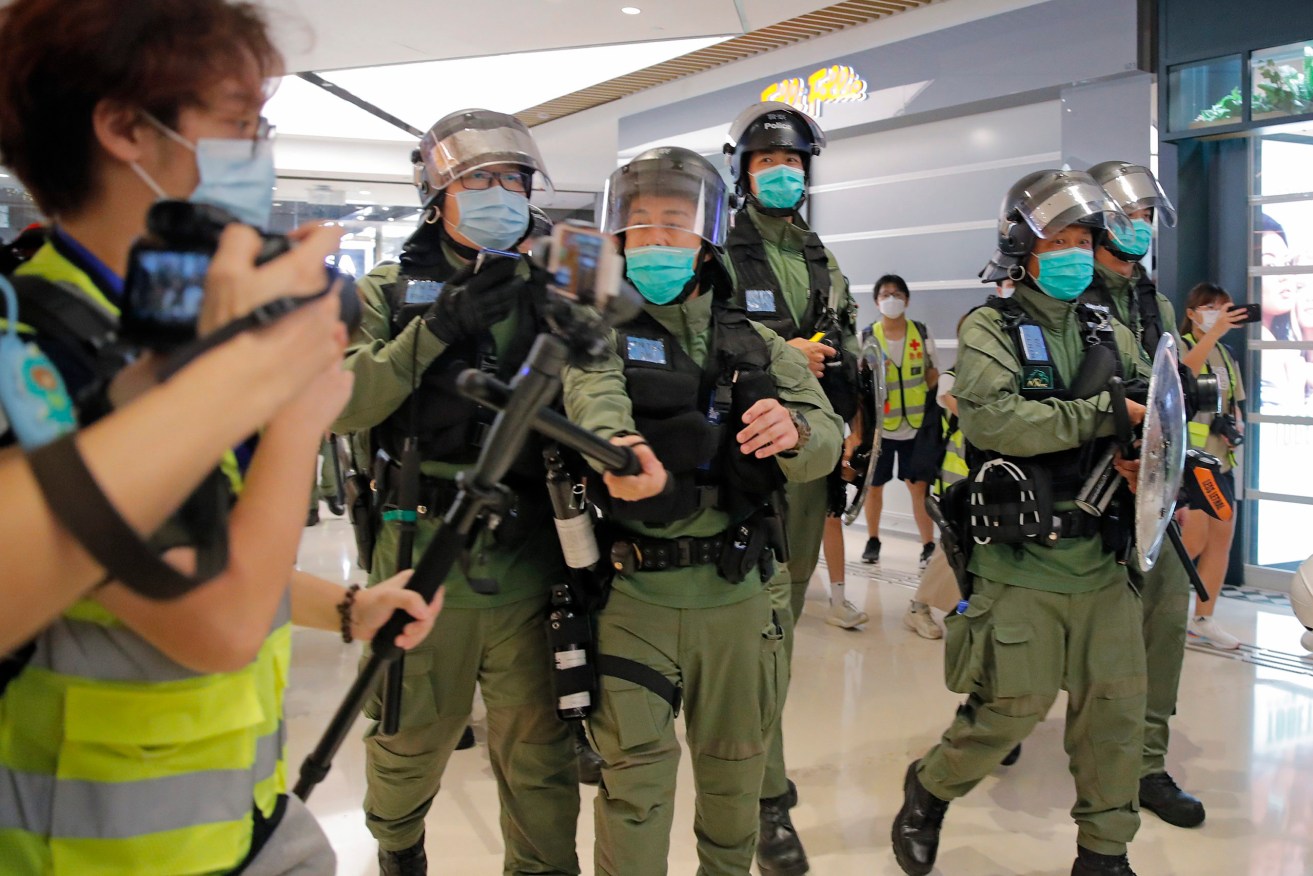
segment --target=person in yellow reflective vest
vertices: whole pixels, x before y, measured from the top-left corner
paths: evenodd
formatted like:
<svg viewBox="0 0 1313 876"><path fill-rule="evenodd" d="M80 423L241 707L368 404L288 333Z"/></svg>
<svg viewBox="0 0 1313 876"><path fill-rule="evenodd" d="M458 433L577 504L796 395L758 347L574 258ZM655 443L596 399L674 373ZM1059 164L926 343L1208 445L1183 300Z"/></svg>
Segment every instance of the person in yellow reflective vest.
<svg viewBox="0 0 1313 876"><path fill-rule="evenodd" d="M0 868L7 874L119 874L141 876L243 872L250 876L332 872L333 851L305 807L287 797L282 702L290 659L290 622L368 637L398 608L416 617L397 641L406 648L423 639L437 610L398 585L361 594L293 569L314 457L322 434L350 394L351 380L336 361L268 419L237 503L204 524L185 525L177 515L151 540L181 570L195 569L209 544L227 538L227 563L203 585L171 602L153 602L109 581L40 633L12 662L0 706ZM147 211L158 197L191 198L223 207L253 225L268 223L273 173L267 126L260 117L268 79L283 68L257 7L220 0L156 0L126 8L116 0L16 0L0 16L0 156L52 222L50 239L16 274L95 319L31 336L59 370L74 397L103 377L95 353L114 335L132 241L144 232ZM324 284L323 260L339 246L337 229L302 229L295 250L257 269L258 235L236 225L225 230L206 283L244 292L206 299L197 326L203 336L274 297L315 294ZM330 323L337 350L345 344L344 329ZM146 383L153 375L145 364L135 374Z"/></svg>
<svg viewBox="0 0 1313 876"><path fill-rule="evenodd" d="M1180 333L1187 351L1184 358L1188 365L1203 358L1196 370L1218 376L1223 414L1199 413L1187 426L1190 447L1216 456L1222 463L1222 476L1230 481L1232 495L1235 490L1235 449L1244 429L1242 404L1246 396L1239 368L1231 354L1219 341L1228 331L1244 323L1245 309L1232 306L1232 299L1225 289L1211 283L1199 283L1188 292ZM1217 623L1213 616L1228 567L1236 517L1226 521L1215 519L1199 508L1186 511L1183 539L1198 568L1210 597L1207 602L1195 602L1188 629L1190 640L1224 650L1236 650L1241 642Z"/></svg>
<svg viewBox="0 0 1313 876"><path fill-rule="evenodd" d="M868 528L868 539L862 557L864 563L879 563L881 545L879 535L883 504L883 487L896 475L905 481L911 494L913 514L923 548L920 557L920 568L924 569L934 549L933 525L923 506L929 483L908 479L917 433L923 421L926 402L938 379L935 363L935 345L924 325L904 316L911 291L902 277L890 274L879 278L874 287L876 302L882 318L871 326L871 332L885 354L887 397L885 404L881 453L867 497L865 512Z"/></svg>

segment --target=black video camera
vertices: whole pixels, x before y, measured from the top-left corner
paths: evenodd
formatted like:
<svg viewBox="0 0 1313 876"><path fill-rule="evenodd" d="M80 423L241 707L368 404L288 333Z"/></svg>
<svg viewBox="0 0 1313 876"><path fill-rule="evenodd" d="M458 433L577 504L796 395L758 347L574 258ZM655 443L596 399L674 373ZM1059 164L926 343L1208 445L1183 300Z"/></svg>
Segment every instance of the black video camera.
<svg viewBox="0 0 1313 876"><path fill-rule="evenodd" d="M1210 426L1210 433L1221 436L1231 448L1240 447L1244 441L1243 434L1239 431L1235 417L1231 413L1215 415Z"/></svg>
<svg viewBox="0 0 1313 876"><path fill-rule="evenodd" d="M147 233L135 243L130 254L119 336L130 344L155 351L170 351L196 340L209 264L225 226L239 221L224 209L211 205L178 200L162 200L153 205L147 216ZM266 324L330 292L339 276L340 317L350 332L360 323L360 305L352 279L325 265L326 280L324 289L315 295L281 297L265 304L253 311L254 324ZM292 248L286 236L261 232L262 246L255 264L264 264Z"/></svg>

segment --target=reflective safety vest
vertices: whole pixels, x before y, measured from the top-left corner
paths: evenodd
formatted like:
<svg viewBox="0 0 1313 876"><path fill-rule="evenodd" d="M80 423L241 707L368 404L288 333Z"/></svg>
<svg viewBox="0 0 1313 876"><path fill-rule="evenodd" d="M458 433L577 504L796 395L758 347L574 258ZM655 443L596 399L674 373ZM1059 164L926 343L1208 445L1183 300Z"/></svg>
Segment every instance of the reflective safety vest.
<svg viewBox="0 0 1313 876"><path fill-rule="evenodd" d="M947 443L938 478L934 485L934 494L940 497L949 486L965 478L969 472L965 440L956 418L946 410L942 411L941 426L947 436Z"/></svg>
<svg viewBox="0 0 1313 876"><path fill-rule="evenodd" d="M0 872L20 874L162 876L229 873L242 862L250 851L257 810L263 819L272 818L287 787L282 709L290 661L290 596L285 594L259 656L245 668L232 673L200 674L172 661L95 602L81 600L35 638L31 659L0 696ZM117 314L85 273L48 244L18 271L73 286L100 299L111 313Z"/></svg>
<svg viewBox="0 0 1313 876"><path fill-rule="evenodd" d="M882 320L875 322L873 332L881 349L886 353L886 378L887 394L883 427L886 432L896 431L904 420L913 428L921 428L928 395L926 376L926 353L924 345L924 327L909 318L907 325L901 362L895 363L887 354L888 348Z"/></svg>
<svg viewBox="0 0 1313 876"><path fill-rule="evenodd" d="M270 634L254 663L233 673L197 674L171 661L94 602L81 601L37 637L34 658L0 698L0 858L7 873L156 875L228 873L242 862L251 846L255 806L268 819L287 788L282 704L290 660L290 598L285 595Z"/></svg>
<svg viewBox="0 0 1313 876"><path fill-rule="evenodd" d="M1187 425L1189 445L1192 449L1205 450L1212 424L1215 415L1209 412L1200 412ZM1228 350L1219 343L1215 348L1223 359L1229 381L1226 396L1222 401L1222 411L1227 412L1231 411L1235 404L1235 389L1239 384L1240 379L1235 361ZM1187 333L1182 338L1188 350L1193 348L1197 342L1192 333ZM1212 373L1213 367L1206 359L1200 373ZM1235 462L1234 452L1230 452L1229 465L1234 466Z"/></svg>

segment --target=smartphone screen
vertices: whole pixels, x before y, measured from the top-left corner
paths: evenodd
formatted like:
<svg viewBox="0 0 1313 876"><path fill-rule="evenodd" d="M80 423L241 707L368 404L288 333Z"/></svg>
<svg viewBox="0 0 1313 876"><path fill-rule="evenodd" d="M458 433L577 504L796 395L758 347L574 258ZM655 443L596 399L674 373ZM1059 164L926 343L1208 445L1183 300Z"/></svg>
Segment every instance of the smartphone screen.
<svg viewBox="0 0 1313 876"><path fill-rule="evenodd" d="M580 291L590 292L596 288L598 264L601 256L603 239L599 234L570 230L568 234L562 235L562 250L560 254L560 262L555 278L558 284L572 293L574 298L578 299Z"/></svg>
<svg viewBox="0 0 1313 876"><path fill-rule="evenodd" d="M128 308L134 321L140 323L154 323L162 327L182 329L194 327L200 315L204 291L204 285L210 262L210 255L198 252L155 250L138 250L126 293Z"/></svg>

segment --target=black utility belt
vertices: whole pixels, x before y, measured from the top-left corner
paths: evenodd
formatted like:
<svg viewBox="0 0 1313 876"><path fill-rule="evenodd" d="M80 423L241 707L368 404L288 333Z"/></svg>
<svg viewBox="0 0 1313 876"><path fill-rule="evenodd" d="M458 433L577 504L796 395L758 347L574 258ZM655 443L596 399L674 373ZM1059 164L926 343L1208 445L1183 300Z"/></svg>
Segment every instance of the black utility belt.
<svg viewBox="0 0 1313 876"><path fill-rule="evenodd" d="M611 562L616 571L625 574L640 571L663 571L705 565L717 565L721 561L726 541L726 535L722 533L709 537L685 537L665 539L631 536L616 540L611 548Z"/></svg>
<svg viewBox="0 0 1313 876"><path fill-rule="evenodd" d="M1100 535L1102 531L1102 523L1100 519L1078 509L1056 512L1053 516L1055 525L1054 532L1057 538L1086 538Z"/></svg>
<svg viewBox="0 0 1313 876"><path fill-rule="evenodd" d="M458 494L456 482L452 480L422 475L419 480L417 492L417 510L419 518L434 518L444 516ZM390 509L398 507L400 486L398 482L400 478L399 470L394 469L389 472L390 478L381 495L381 508Z"/></svg>

